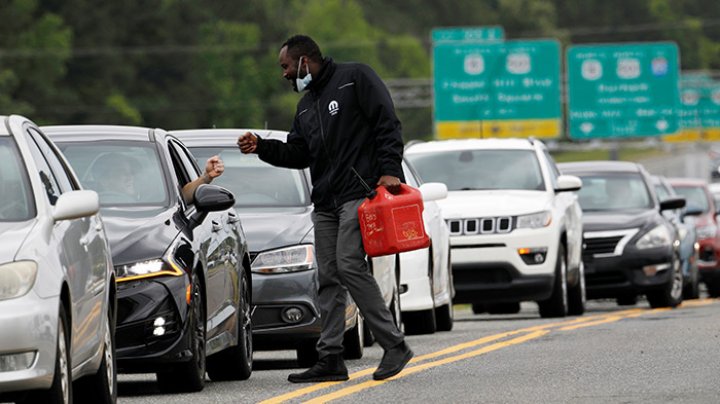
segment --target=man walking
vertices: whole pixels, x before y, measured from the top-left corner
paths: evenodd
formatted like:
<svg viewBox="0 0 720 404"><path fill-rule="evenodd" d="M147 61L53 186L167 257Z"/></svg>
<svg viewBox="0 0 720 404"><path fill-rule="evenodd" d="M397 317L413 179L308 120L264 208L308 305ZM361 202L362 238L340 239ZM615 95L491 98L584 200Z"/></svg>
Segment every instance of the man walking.
<svg viewBox="0 0 720 404"><path fill-rule="evenodd" d="M374 71L366 65L355 63L336 63L330 58L323 57L317 44L309 36L297 35L290 38L280 47L279 60L284 79L290 80L296 92L307 91L298 104L293 124L286 143L275 140L261 139L249 131L238 138L238 145L243 153L257 153L262 160L277 166L300 169L310 167L313 185L312 198L314 209L315 244L319 275L319 303L323 327L318 343L319 361L311 368L303 372L289 375L288 380L295 383L348 380L348 373L342 358L346 300L345 287L350 292L377 341L385 351L380 364L372 376L376 380L386 379L399 373L413 356L383 299L379 288L366 262L359 225L357 209L364 199L366 192L359 178L371 185L385 186L390 192L397 193L403 178L401 164L403 148L399 122L388 90Z"/></svg>

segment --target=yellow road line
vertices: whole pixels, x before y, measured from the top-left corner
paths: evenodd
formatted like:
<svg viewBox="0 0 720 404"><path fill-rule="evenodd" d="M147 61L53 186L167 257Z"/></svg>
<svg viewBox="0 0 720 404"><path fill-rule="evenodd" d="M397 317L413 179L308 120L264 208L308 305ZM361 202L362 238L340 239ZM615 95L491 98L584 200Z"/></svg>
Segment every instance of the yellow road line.
<svg viewBox="0 0 720 404"><path fill-rule="evenodd" d="M467 342L451 346L442 350L415 357L410 363L416 363L453 353L473 347L523 333L529 333L528 335L538 332L546 333L555 328L561 331L568 331L618 321L625 318L631 318L646 314L671 309L657 309L651 310L639 308L634 308L620 311L580 317L568 320L538 325L491 335ZM326 382L315 384L264 400L259 404L277 404L322 390L333 387L346 382ZM375 368L366 368L349 375L349 382L374 373ZM688 307L701 306L711 304L718 301L713 299L703 299L684 303L683 306ZM400 374L404 375L414 373L422 369L421 365L406 369ZM366 382L375 385L381 384L386 381L372 381ZM433 367L442 360L428 363ZM478 351L504 343L500 343L483 348ZM522 336L505 342L515 341L523 337ZM418 370L410 372L410 369L420 368ZM356 386L365 385L363 382ZM346 391L344 388L337 391ZM447 359L455 359L455 356ZM511 345L519 342L513 342ZM399 377L397 376L388 380Z"/></svg>
<svg viewBox="0 0 720 404"><path fill-rule="evenodd" d="M442 350L419 356L410 361L410 363L416 363L425 360L448 354L479 345L494 341L524 332L530 332L563 325L581 322L590 321L596 318L601 318L606 316L606 314L581 317L575 319L541 325L518 330L499 333L468 342L448 347ZM324 389L333 387L343 382L325 382L315 384L286 393L260 402L260 404L275 404L296 398ZM373 373L375 368L367 368L349 375L348 382Z"/></svg>
<svg viewBox="0 0 720 404"><path fill-rule="evenodd" d="M305 402L309 404L323 403L347 396L369 388L375 387L396 379L418 372L439 366L488 353L506 347L526 342L543 336L551 332L547 330L539 330L534 332L505 341L486 346L479 349L462 354L430 362L404 369L401 373L388 379L377 381L374 380L361 383L341 389Z"/></svg>

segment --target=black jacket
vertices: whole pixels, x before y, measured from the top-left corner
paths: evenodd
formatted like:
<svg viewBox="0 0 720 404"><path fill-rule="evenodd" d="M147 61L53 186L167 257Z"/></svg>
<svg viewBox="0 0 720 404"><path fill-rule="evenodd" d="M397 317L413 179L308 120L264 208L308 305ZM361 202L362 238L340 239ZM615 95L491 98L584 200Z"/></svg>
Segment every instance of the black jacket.
<svg viewBox="0 0 720 404"><path fill-rule="evenodd" d="M401 166L403 147L400 122L395 114L390 94L382 81L370 67L356 63L336 63L328 58L324 62L320 72L309 85L309 90L298 103L296 115L286 143L276 140L259 140L256 151L261 159L273 165L300 169L310 167L313 185L312 200L317 210L326 211L336 208L346 202L365 197L366 191L352 171L353 167L373 189L382 175L391 175L404 180Z"/></svg>

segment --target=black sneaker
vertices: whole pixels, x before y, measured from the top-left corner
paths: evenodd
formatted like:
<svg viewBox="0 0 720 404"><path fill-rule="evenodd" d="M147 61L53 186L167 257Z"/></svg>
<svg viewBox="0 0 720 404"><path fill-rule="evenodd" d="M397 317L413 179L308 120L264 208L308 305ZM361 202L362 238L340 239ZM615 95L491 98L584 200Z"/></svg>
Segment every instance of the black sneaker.
<svg viewBox="0 0 720 404"><path fill-rule="evenodd" d="M288 381L295 383L329 382L332 381L345 381L349 379L347 368L344 364L343 358L341 354L331 354L320 358L314 366L304 372L291 374L288 377Z"/></svg>
<svg viewBox="0 0 720 404"><path fill-rule="evenodd" d="M386 351L385 352L380 364L377 369L373 374L373 380L383 380L393 376L401 372L414 355L413 352L404 341L399 344Z"/></svg>

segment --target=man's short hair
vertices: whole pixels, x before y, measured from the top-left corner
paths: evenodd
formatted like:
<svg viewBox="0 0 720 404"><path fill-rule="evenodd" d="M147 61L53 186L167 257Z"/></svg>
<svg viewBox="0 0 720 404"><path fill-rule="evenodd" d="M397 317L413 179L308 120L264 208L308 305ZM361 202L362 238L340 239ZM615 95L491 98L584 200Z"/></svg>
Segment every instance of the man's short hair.
<svg viewBox="0 0 720 404"><path fill-rule="evenodd" d="M320 49L316 42L308 36L304 35L294 35L289 38L282 44L281 49L287 45L287 53L295 60L299 59L300 56L305 56L312 61L320 63L323 59Z"/></svg>

